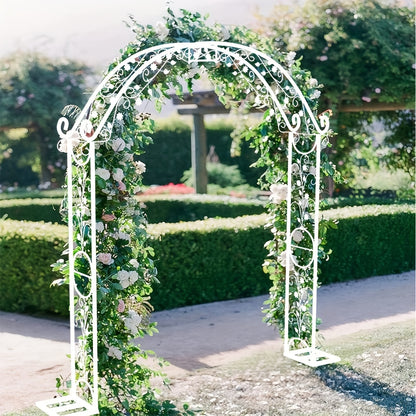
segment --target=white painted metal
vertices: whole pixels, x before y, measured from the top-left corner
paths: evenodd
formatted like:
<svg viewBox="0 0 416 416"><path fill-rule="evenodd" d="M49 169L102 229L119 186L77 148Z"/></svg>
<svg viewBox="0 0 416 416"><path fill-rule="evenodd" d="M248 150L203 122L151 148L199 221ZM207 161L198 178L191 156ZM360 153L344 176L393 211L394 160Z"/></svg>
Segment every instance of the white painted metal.
<svg viewBox="0 0 416 416"><path fill-rule="evenodd" d="M37 407L50 416L69 415L99 415L98 404L98 363L97 340L97 302L96 279L96 223L95 200L95 180L90 181L90 201L88 205L86 177L83 184L73 184L72 166L89 165L89 178L95 178L95 150L94 143L90 141L87 135L91 130L91 125L86 122L82 122L78 133L72 130L65 134L60 133L61 141L67 153L67 172L68 228L68 249L70 276L69 288L70 308L70 325L71 385L69 395L36 403ZM91 232L82 232L81 250L75 252L74 233L73 221L76 215L82 217L83 227L88 227ZM90 285L88 293L81 292L76 284L75 273L89 279ZM90 273L86 274L75 269L75 260L78 256L88 260ZM92 336L93 353L91 358L83 347L84 337ZM84 159L74 154L74 145L80 146L80 141L87 152ZM86 363L88 359L92 359L92 374L88 374ZM82 315L84 319L77 318L76 309L83 309ZM67 120L61 119L58 124L68 127ZM80 330L80 337L76 338L76 329ZM75 297L79 298L75 306Z"/></svg>
<svg viewBox="0 0 416 416"><path fill-rule="evenodd" d="M296 145L296 133L289 132L288 153L288 187L292 190L293 179L293 172L300 172L300 177L305 172L315 177L315 188L313 237L303 226L306 217L310 213L301 211L299 220L301 226L292 231L291 224L292 191L287 193L287 204L286 259L285 302L285 325L284 356L313 367L339 362L339 357L325 352L317 348L316 342L318 269L319 223L320 168L321 150L321 134L316 134L310 149L305 151L299 150ZM293 279L296 292L300 293L305 290L299 282L298 278L302 269L313 267L312 302L312 310L303 310L301 305L297 304L295 312L298 316L298 327L299 333L304 322L308 322L311 326L311 344L293 348L294 343L305 344L298 339L289 337L289 325L293 324L291 316L293 305L290 299L290 295ZM303 248L293 244L293 235L296 230L300 230L310 238L313 242L312 257L310 261L304 265L299 264L293 254L294 248ZM315 164L312 171L308 156L314 151ZM297 163L297 169L293 169L295 159ZM309 296L308 290L304 296Z"/></svg>
<svg viewBox="0 0 416 416"><path fill-rule="evenodd" d="M293 340L289 339L287 328L289 323L291 306L286 301L285 355L308 365L313 366L334 362L338 358L316 349L316 305L319 204L320 138L329 128L329 119L324 115L318 122L297 85L288 72L280 64L263 53L253 48L233 43L205 42L165 44L137 52L115 66L96 88L70 130L68 119L61 118L57 126L61 141L61 147L66 147L68 155L68 199L71 333L71 387L70 396L37 403L38 407L50 415L69 414L98 415L97 305L96 298L96 248L95 181L91 179L90 206L86 206L85 184L73 184L71 167L82 164L90 166L89 177L95 179L95 143L109 140L119 107L130 108L130 99L136 99L139 106L143 91L148 90L151 83L162 71L166 76L178 61L189 65L213 62L224 64L237 74L246 74L249 80L247 94L255 94L257 106L273 109L279 122L279 130L289 132L288 186L291 190L293 183L292 166L294 157L307 159L309 153L315 151L315 181L314 236L305 228L300 229L313 240L312 261L305 265L298 264L292 252L291 208L292 196L288 193L286 266L286 295L289 296L290 282L298 271L312 266L314 270L313 302L312 319L312 345L292 349ZM81 275L90 279L91 288L88 294L81 293L76 286L75 277L75 258L82 255L90 263L90 273ZM85 231L89 226L88 241L83 241L81 250L74 252L73 229L72 221L80 213ZM310 131L316 135L315 146L308 152L298 151L295 138ZM89 374L85 365L87 358L83 353L82 336L93 337L93 373ZM84 308L84 320L76 319L74 296L78 296L77 308ZM286 105L289 101L298 111L288 118ZM73 146L76 140L78 152L80 147L85 151L81 157L73 153ZM107 102L108 106L105 112L98 111L99 101ZM75 334L76 323L80 327L82 335L77 341ZM139 75L143 83L131 86ZM294 273L288 266L294 263ZM95 121L93 126L90 120L90 116ZM267 81L265 75L274 81ZM71 409L75 410L71 413L66 413Z"/></svg>

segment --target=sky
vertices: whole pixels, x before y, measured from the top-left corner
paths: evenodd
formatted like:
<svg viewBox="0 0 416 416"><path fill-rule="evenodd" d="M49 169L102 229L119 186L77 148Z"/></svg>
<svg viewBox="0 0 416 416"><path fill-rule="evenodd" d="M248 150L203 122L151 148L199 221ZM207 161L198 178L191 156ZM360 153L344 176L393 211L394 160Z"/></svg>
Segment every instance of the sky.
<svg viewBox="0 0 416 416"><path fill-rule="evenodd" d="M16 51L37 51L52 56L59 56L79 60L97 68L105 68L118 55L120 50L134 37L123 21L127 20L131 13L139 23L152 25L161 20L166 8L166 0L0 0L0 57ZM171 0L171 8L177 11L182 8L210 15L210 21L226 24L251 26L259 23L255 16L256 12L267 15L279 0Z"/></svg>

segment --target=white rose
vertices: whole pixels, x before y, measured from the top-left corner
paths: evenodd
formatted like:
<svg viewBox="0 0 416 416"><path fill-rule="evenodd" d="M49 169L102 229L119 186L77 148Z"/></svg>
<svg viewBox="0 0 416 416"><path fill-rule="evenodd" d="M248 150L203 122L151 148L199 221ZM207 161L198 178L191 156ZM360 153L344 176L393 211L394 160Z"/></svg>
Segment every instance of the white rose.
<svg viewBox="0 0 416 416"><path fill-rule="evenodd" d="M146 172L146 166L143 162L139 161L135 162L134 163L135 169L137 174L142 174Z"/></svg>
<svg viewBox="0 0 416 416"><path fill-rule="evenodd" d="M101 233L102 232L104 231L104 224L102 222L98 222L97 224L96 222L96 231Z"/></svg>
<svg viewBox="0 0 416 416"><path fill-rule="evenodd" d="M160 39L160 40L164 40L168 35L169 34L169 30L163 22L157 22L155 26L155 30Z"/></svg>
<svg viewBox="0 0 416 416"><path fill-rule="evenodd" d="M292 237L295 242L298 243L303 240L304 237L302 231L298 229L293 232Z"/></svg>
<svg viewBox="0 0 416 416"><path fill-rule="evenodd" d="M126 240L129 242L131 241L131 238L129 234L122 232L118 232L113 236L117 239Z"/></svg>
<svg viewBox="0 0 416 416"><path fill-rule="evenodd" d="M287 262L286 255L286 250L279 255L278 260L281 265L286 268L287 267L286 262ZM294 270L294 264L290 255L289 256L289 269L290 271Z"/></svg>
<svg viewBox="0 0 416 416"><path fill-rule="evenodd" d="M134 311L130 310L129 310L128 314L128 318L127 316L124 321L125 325L134 336L138 331L138 328L142 320L141 316Z"/></svg>
<svg viewBox="0 0 416 416"><path fill-rule="evenodd" d="M99 253L97 256L97 260L101 262L101 263L105 265L109 265L113 263L114 261L110 253Z"/></svg>
<svg viewBox="0 0 416 416"><path fill-rule="evenodd" d="M272 184L270 188L271 193L270 198L271 201L276 204L280 204L281 203L287 199L288 191L288 185L284 184Z"/></svg>
<svg viewBox="0 0 416 416"><path fill-rule="evenodd" d="M114 180L117 182L122 182L122 181L124 177L124 173L122 169L120 168L118 168L114 171L113 176Z"/></svg>
<svg viewBox="0 0 416 416"><path fill-rule="evenodd" d="M318 83L317 79L313 78L311 78L310 80L309 78L308 84L310 88L314 88L318 86Z"/></svg>
<svg viewBox="0 0 416 416"><path fill-rule="evenodd" d="M136 268L139 268L139 264L137 260L136 259L132 259L129 261L132 266Z"/></svg>
<svg viewBox="0 0 416 416"><path fill-rule="evenodd" d="M96 171L96 175L100 177L105 180L108 180L110 177L110 173L107 169L101 168L97 168Z"/></svg>
<svg viewBox="0 0 416 416"><path fill-rule="evenodd" d="M123 289L127 288L138 280L138 273L134 271L130 271L122 270L117 273L117 277Z"/></svg>
<svg viewBox="0 0 416 416"><path fill-rule="evenodd" d="M126 145L123 139L119 138L117 138L112 142L111 146L114 152L119 152L123 151L126 146Z"/></svg>
<svg viewBox="0 0 416 416"><path fill-rule="evenodd" d="M123 359L122 358L122 352L119 348L112 346L111 345L108 349L108 356L111 357L115 358L119 360Z"/></svg>
<svg viewBox="0 0 416 416"><path fill-rule="evenodd" d="M71 130L65 134L65 137L58 142L58 150L62 152L67 153L68 149L68 143L72 144L72 148L78 145L79 144L81 139L79 133L75 130Z"/></svg>
<svg viewBox="0 0 416 416"><path fill-rule="evenodd" d="M314 90L312 94L310 95L310 99L315 100L313 99L318 99L320 97L321 93L322 92L318 90Z"/></svg>
<svg viewBox="0 0 416 416"><path fill-rule="evenodd" d="M287 54L285 59L289 67L293 65L295 59L296 53L297 52L292 51Z"/></svg>

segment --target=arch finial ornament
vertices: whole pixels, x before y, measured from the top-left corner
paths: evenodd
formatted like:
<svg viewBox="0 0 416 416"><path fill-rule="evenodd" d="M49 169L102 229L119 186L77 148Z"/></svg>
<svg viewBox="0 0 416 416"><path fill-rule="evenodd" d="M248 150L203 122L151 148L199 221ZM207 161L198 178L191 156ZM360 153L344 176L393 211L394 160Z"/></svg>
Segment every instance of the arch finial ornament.
<svg viewBox="0 0 416 416"><path fill-rule="evenodd" d="M93 415L99 412L99 403L124 412L126 402L131 412L146 405L144 397L137 397L139 389L125 385L127 377L120 377L135 358L147 356L139 347L128 344L135 336L153 332L152 326L146 323L151 309L148 299L156 274L146 236L146 220L134 196L140 186L145 167L137 158L149 140L152 122L142 110L145 100L159 101L170 85L182 89L179 78L186 78L190 87L194 78L203 70L212 81L219 97L226 105L242 105L264 109L264 117L258 126L247 132L260 155L258 164L265 168L263 186L271 189L268 225L272 232L268 245L269 255L263 266L273 282L266 320L279 326L284 338L284 355L312 367L335 362L338 358L319 349L316 344L316 306L318 279L318 264L324 257L319 225L319 198L321 187L322 140L329 132L329 118L324 116L316 118L317 81L291 61L287 71L280 60L293 61L284 56L279 59L260 49L237 42L242 35L236 32L230 41L219 39L221 30L217 27L201 32L201 39L184 40L193 31L179 27L178 20L172 17L167 19L166 29L180 37L181 41L156 42L154 28L139 28L137 45L128 45L122 58L114 63L93 93L71 127L68 119L62 118L58 121L59 149L67 153L67 197L64 204L67 211L69 235L69 258L62 268L62 272L70 284L71 340L71 387L69 397L37 403L48 415L69 414ZM293 80L295 74L306 74L301 85ZM105 384L106 373L113 376L111 384ZM81 329L81 337L75 338L75 327ZM126 395L125 401L116 402L119 395ZM149 377L150 370L144 369L143 378Z"/></svg>

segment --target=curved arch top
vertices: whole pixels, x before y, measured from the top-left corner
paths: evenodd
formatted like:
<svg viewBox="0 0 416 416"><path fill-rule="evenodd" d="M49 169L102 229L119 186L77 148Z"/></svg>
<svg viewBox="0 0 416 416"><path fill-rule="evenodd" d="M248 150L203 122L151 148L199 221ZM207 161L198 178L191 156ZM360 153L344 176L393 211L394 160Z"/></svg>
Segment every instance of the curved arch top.
<svg viewBox="0 0 416 416"><path fill-rule="evenodd" d="M70 130L77 130L82 139L88 142L95 141L99 135L107 139L111 133L111 125L110 116L116 117L115 111L120 105L131 106L130 101L123 98L139 100L142 93L149 88L159 74L168 76L172 68L180 61L190 66L195 64L200 65L209 62L224 65L235 75L244 75L249 87L246 94L255 94L255 106L273 108L276 116L280 115L279 127L292 132L299 132L303 124L303 133L325 134L329 129L329 118L324 115L317 120L300 89L287 70L279 63L262 52L248 46L226 42L203 41L184 43L170 43L156 46L139 51L120 62L107 74L92 94ZM58 132L61 139L65 139L69 124L64 116L58 123ZM289 103L299 111L290 114L285 106ZM141 82L131 86L141 76ZM94 124L89 120L95 118Z"/></svg>

